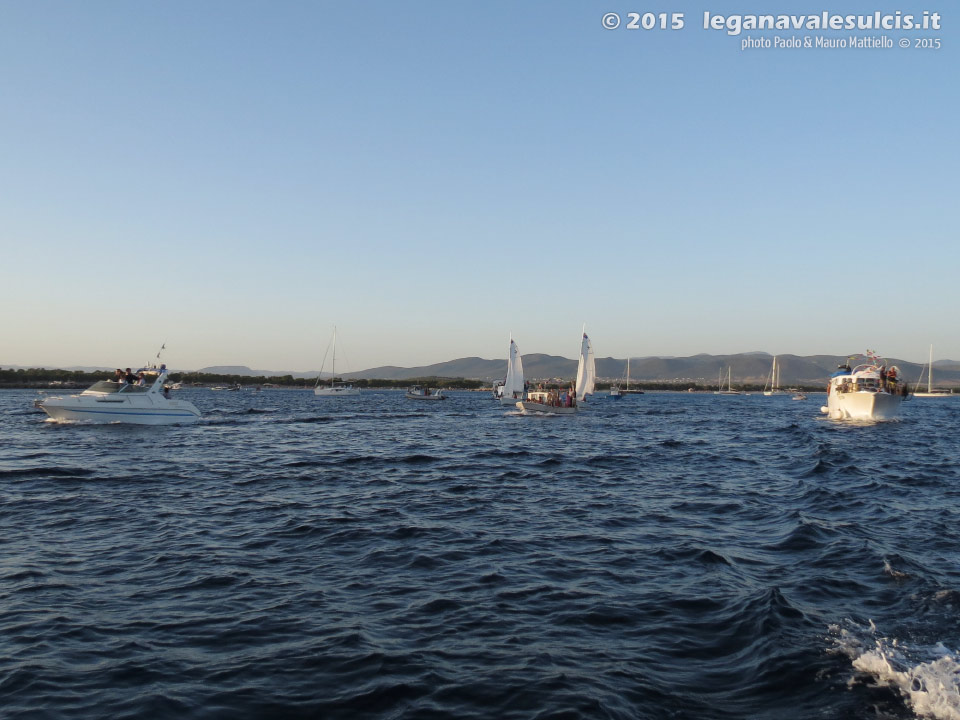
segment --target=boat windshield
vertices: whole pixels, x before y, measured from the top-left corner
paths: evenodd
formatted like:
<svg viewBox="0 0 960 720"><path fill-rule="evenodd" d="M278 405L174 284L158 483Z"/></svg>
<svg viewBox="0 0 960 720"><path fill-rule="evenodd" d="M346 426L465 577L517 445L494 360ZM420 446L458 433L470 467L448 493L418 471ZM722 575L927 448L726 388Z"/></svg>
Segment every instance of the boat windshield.
<svg viewBox="0 0 960 720"><path fill-rule="evenodd" d="M117 393L122 384L112 381L98 381L84 392L111 393Z"/></svg>

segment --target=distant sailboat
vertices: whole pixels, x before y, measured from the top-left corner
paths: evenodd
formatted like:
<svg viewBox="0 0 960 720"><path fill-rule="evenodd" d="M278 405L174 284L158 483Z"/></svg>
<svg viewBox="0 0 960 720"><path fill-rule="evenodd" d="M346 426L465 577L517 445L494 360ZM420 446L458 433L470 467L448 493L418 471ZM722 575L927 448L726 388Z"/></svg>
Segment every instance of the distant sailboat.
<svg viewBox="0 0 960 720"><path fill-rule="evenodd" d="M949 397L954 394L948 390L934 390L932 380L932 371L933 359L932 361L933 347L931 343L929 353L927 392L918 392L923 374L921 370L921 375L915 387L914 397Z"/></svg>
<svg viewBox="0 0 960 720"><path fill-rule="evenodd" d="M326 353L322 363L320 372L314 390L315 396L332 397L355 396L360 395L360 390L349 383L334 381L336 375L335 370L337 333L336 326L334 326L331 344L332 348L332 363L331 382L330 386L321 386L320 384L323 373L323 368L326 358Z"/></svg>
<svg viewBox="0 0 960 720"><path fill-rule="evenodd" d="M764 387L763 394L765 396L769 396L780 393L780 366L778 365L776 356L774 355L770 375Z"/></svg>
<svg viewBox="0 0 960 720"><path fill-rule="evenodd" d="M515 406L517 402L523 400L525 387L522 360L517 346L511 335L509 347L507 368L504 383L496 387L501 405Z"/></svg>
<svg viewBox="0 0 960 720"><path fill-rule="evenodd" d="M728 368L727 388L723 389L722 374L718 374L718 390L713 394L722 395L743 395L743 391L736 391L732 390L731 369L729 365Z"/></svg>
<svg viewBox="0 0 960 720"><path fill-rule="evenodd" d="M582 338L580 356L579 360L575 386L578 402L582 402L587 396L594 393L596 379L595 358L594 352L588 336L584 330Z"/></svg>
<svg viewBox="0 0 960 720"><path fill-rule="evenodd" d="M630 358L628 356L626 362L625 382L622 387L620 382L612 386L610 392L610 396L616 399L621 399L623 395L631 393L629 388L630 374ZM643 392L641 391L632 391L635 392Z"/></svg>
<svg viewBox="0 0 960 720"><path fill-rule="evenodd" d="M612 386L610 390L610 396L617 400L622 399L623 392L621 388L619 381L618 383ZM629 358L627 358L626 370L627 384L629 383Z"/></svg>

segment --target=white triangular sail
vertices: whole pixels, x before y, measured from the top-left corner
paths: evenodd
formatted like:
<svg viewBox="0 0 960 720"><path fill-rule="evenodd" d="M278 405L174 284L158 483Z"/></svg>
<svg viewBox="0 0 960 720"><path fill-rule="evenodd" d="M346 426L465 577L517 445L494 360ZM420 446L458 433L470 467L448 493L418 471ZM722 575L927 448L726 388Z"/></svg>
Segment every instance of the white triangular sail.
<svg viewBox="0 0 960 720"><path fill-rule="evenodd" d="M583 334L575 387L578 401L583 401L586 396L593 394L596 380L595 359L593 348L585 331Z"/></svg>
<svg viewBox="0 0 960 720"><path fill-rule="evenodd" d="M763 395L768 396L779 393L780 379L780 364L778 364L776 356L774 356L770 373L763 390Z"/></svg>
<svg viewBox="0 0 960 720"><path fill-rule="evenodd" d="M502 397L506 399L521 399L524 391L524 379L522 362L522 358L515 342L511 338L510 343L506 376L504 384Z"/></svg>

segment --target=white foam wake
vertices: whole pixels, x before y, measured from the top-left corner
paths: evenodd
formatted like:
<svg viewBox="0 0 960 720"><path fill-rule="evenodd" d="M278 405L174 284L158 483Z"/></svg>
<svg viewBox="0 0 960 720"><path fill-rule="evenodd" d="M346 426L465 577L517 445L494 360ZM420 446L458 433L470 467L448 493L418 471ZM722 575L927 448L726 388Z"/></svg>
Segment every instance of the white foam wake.
<svg viewBox="0 0 960 720"><path fill-rule="evenodd" d="M858 628L852 625L847 628L831 627L837 649L849 656L855 669L873 676L878 683L887 685L898 690L915 714L921 717L939 720L960 720L960 653L950 650L941 643L930 646L910 646L894 638L879 637L875 625L871 622L869 628Z"/></svg>

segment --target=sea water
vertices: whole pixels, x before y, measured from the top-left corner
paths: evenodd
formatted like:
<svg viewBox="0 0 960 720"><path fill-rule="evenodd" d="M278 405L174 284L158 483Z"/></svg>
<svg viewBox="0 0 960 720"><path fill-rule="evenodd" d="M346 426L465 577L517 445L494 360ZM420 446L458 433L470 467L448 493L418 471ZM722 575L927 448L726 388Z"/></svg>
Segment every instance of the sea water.
<svg viewBox="0 0 960 720"><path fill-rule="evenodd" d="M307 717L312 718L960 718L960 473L957 466L960 399L911 399L894 422L852 425L822 418L823 399L650 392L616 401L597 395L576 416L522 417L479 393L454 393L443 403L416 402L396 392L368 392L357 398L318 398L306 391L184 392L205 415L194 427L54 424L32 408L33 392L0 390L0 716L15 718Z"/></svg>

